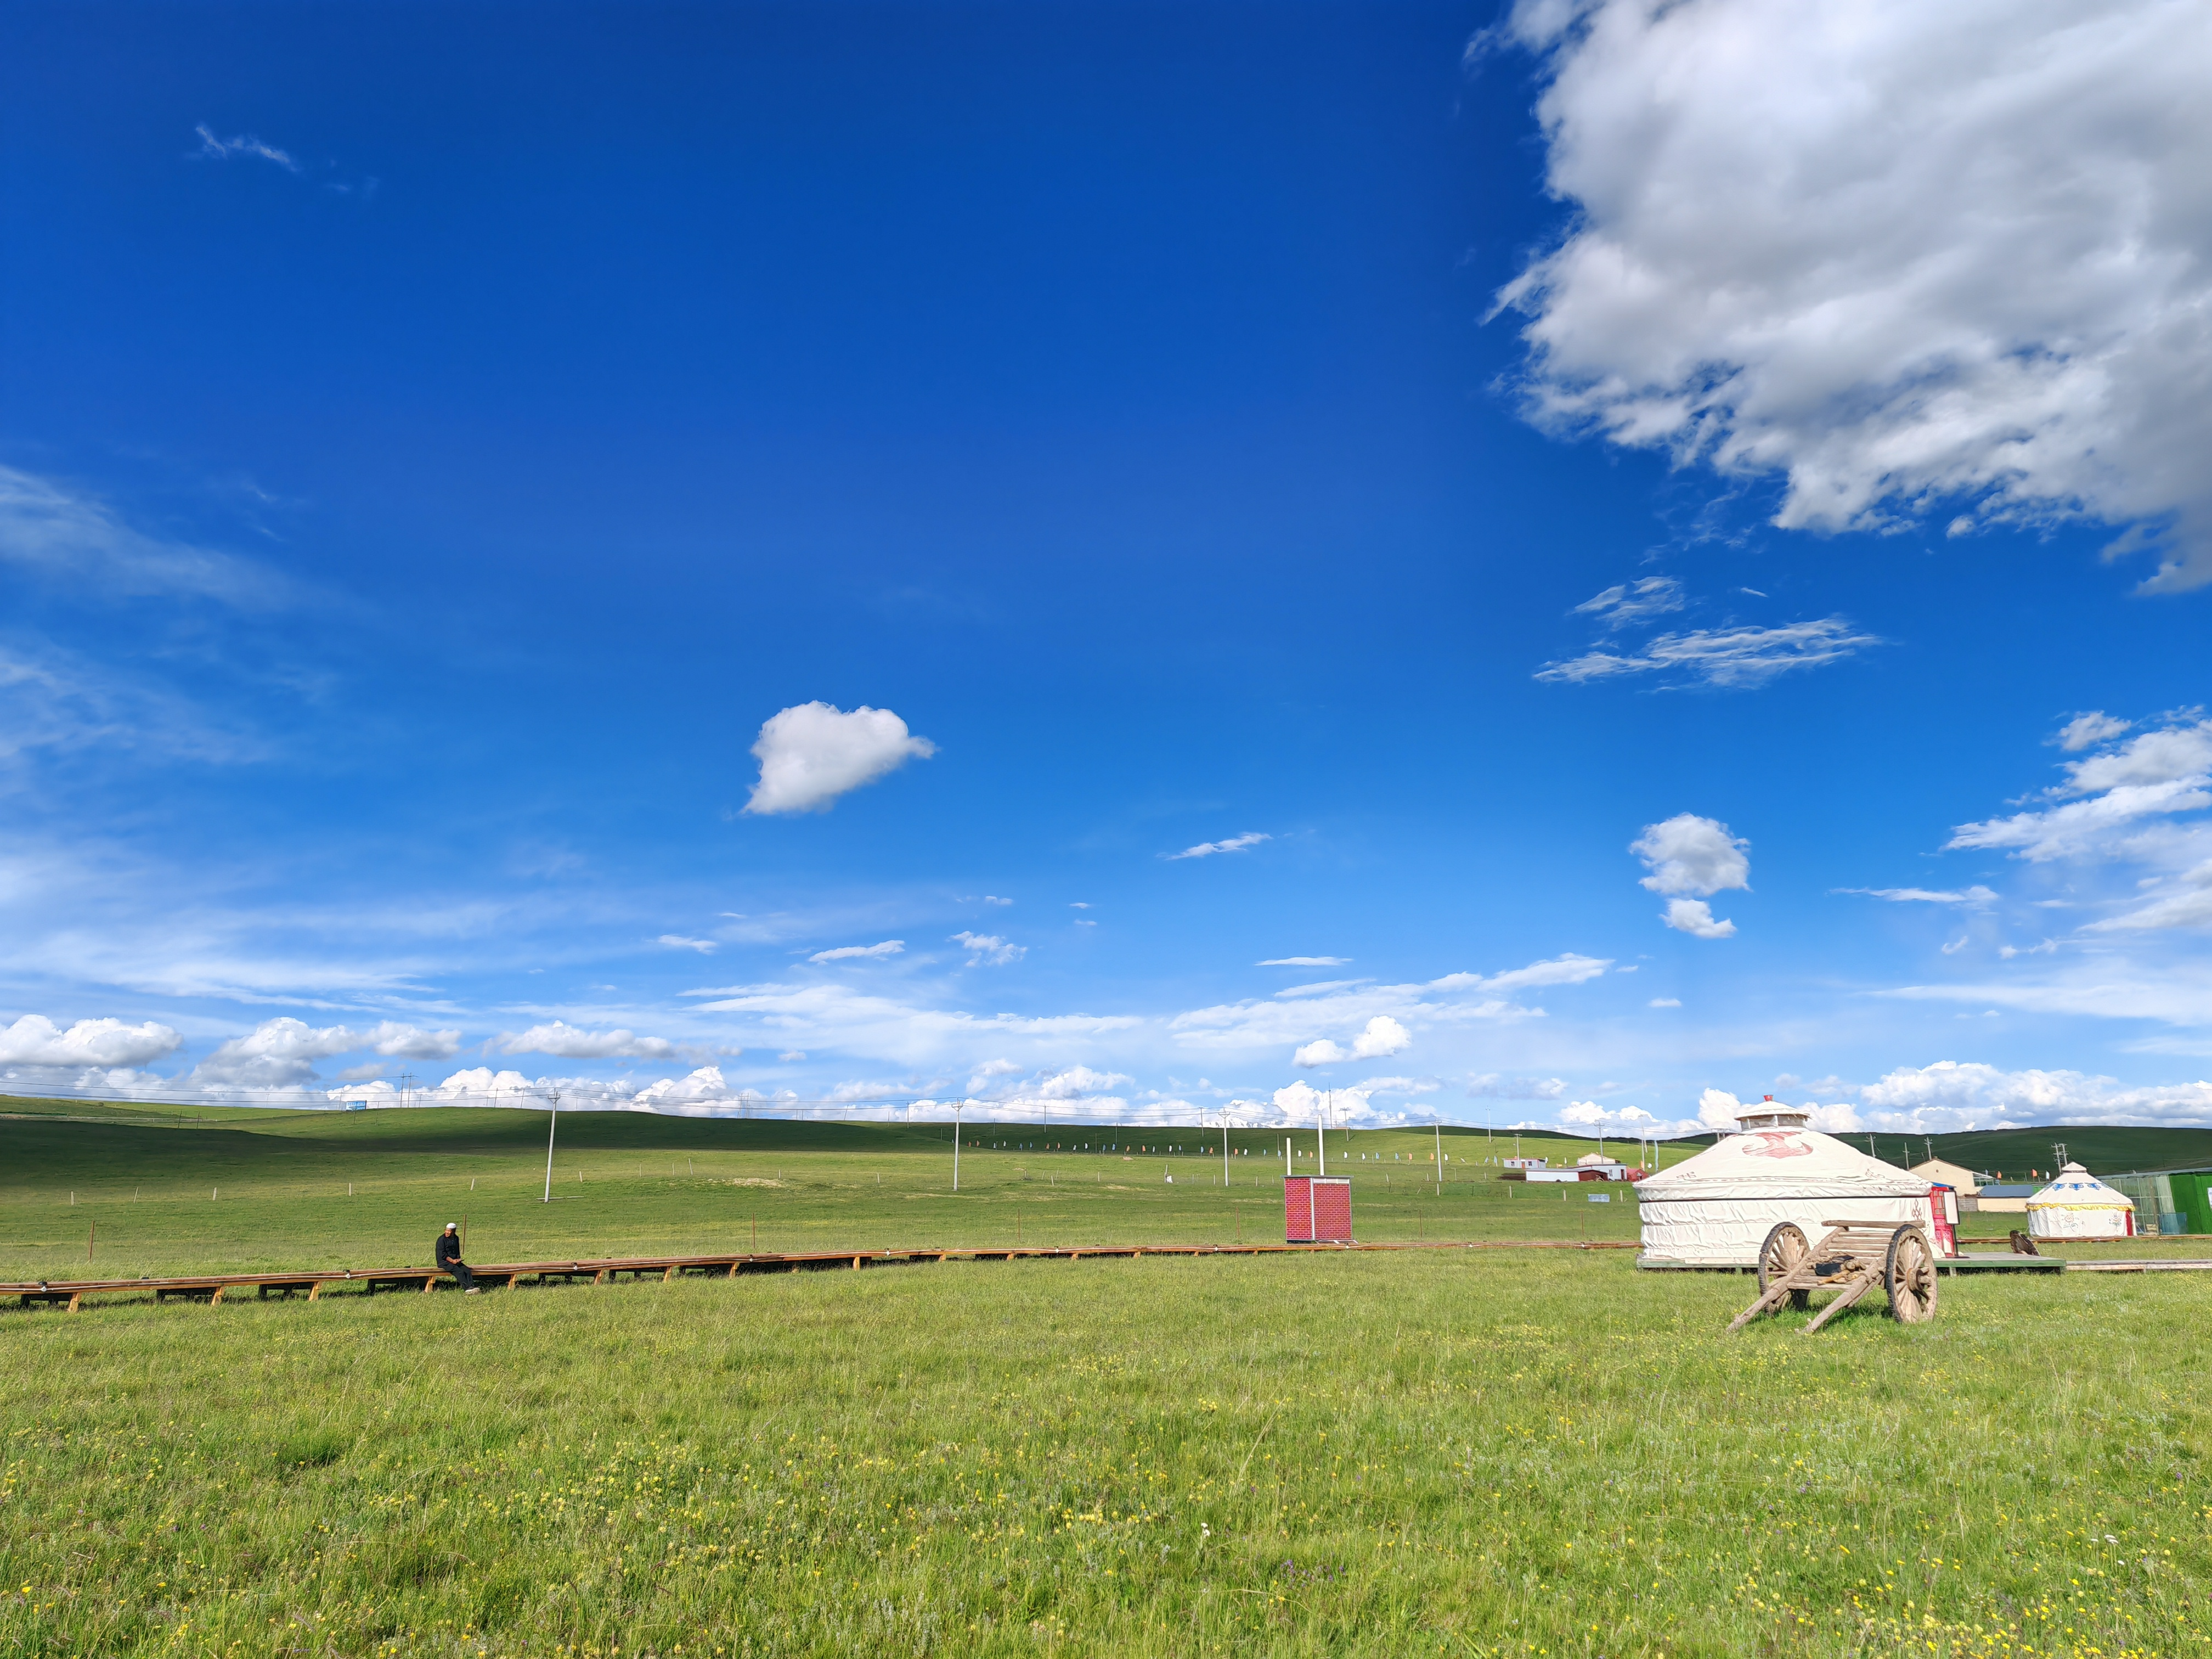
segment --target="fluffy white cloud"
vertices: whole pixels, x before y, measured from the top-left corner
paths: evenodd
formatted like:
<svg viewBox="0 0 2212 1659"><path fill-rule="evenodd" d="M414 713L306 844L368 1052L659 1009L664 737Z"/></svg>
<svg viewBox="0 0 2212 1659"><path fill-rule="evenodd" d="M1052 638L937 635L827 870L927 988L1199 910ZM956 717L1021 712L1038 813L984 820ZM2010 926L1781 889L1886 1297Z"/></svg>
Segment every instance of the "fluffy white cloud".
<svg viewBox="0 0 2212 1659"><path fill-rule="evenodd" d="M1254 964L1260 966L1329 967L1346 965L1352 959L1330 956L1314 956L1310 957L1291 957L1264 960Z"/></svg>
<svg viewBox="0 0 2212 1659"><path fill-rule="evenodd" d="M341 1025L316 1029L295 1018L282 1017L262 1023L252 1034L224 1042L194 1069L194 1081L221 1086L251 1087L287 1087L313 1078L313 1061L362 1048L362 1035Z"/></svg>
<svg viewBox="0 0 2212 1659"><path fill-rule="evenodd" d="M691 1056L697 1050L659 1037L641 1037L627 1029L592 1031L574 1027L557 1018L518 1033L502 1033L495 1042L496 1052L510 1054L541 1054L560 1058L585 1060L622 1059L667 1060Z"/></svg>
<svg viewBox="0 0 2212 1659"><path fill-rule="evenodd" d="M1177 853L1160 854L1162 858L1171 860L1200 859L1214 855L1243 851L1273 838L1267 833L1248 832L1223 841L1197 844Z"/></svg>
<svg viewBox="0 0 2212 1659"><path fill-rule="evenodd" d="M979 1093L995 1085L1000 1079L1019 1074L1024 1068L1013 1061L1001 1058L985 1061L975 1068L968 1085L970 1094Z"/></svg>
<svg viewBox="0 0 2212 1659"><path fill-rule="evenodd" d="M1661 672L1724 689L1753 689L1793 669L1818 667L1854 655L1863 647L1882 642L1875 635L1855 633L1844 618L1834 617L1769 628L1749 626L1662 635L1627 653L1598 649L1565 661L1547 664L1534 675L1540 682L1574 683Z"/></svg>
<svg viewBox="0 0 2212 1659"><path fill-rule="evenodd" d="M134 1026L112 1018L80 1019L64 1030L42 1015L23 1015L0 1032L0 1064L45 1066L137 1067L174 1051L181 1043L180 1036L168 1026L149 1021Z"/></svg>
<svg viewBox="0 0 2212 1659"><path fill-rule="evenodd" d="M720 1103L762 1097L755 1091L732 1089L718 1066L709 1065L700 1067L682 1079L663 1079L639 1091L632 1098L641 1106L656 1109L703 1103Z"/></svg>
<svg viewBox="0 0 2212 1659"><path fill-rule="evenodd" d="M811 963L823 964L842 960L879 959L902 953L904 949L903 940L890 939L872 945L836 947L814 953L808 959Z"/></svg>
<svg viewBox="0 0 2212 1659"><path fill-rule="evenodd" d="M2090 711L2074 717L2063 726L2053 740L2063 750L2075 752L2103 744L2132 729L2132 722L2119 720L2100 711Z"/></svg>
<svg viewBox="0 0 2212 1659"><path fill-rule="evenodd" d="M837 797L879 779L911 759L932 757L937 749L929 740L911 734L904 720L890 710L863 706L848 713L819 701L782 709L764 723L751 751L760 761L760 776L744 811L762 815L827 811Z"/></svg>
<svg viewBox="0 0 2212 1659"><path fill-rule="evenodd" d="M1632 583L1613 586L1574 608L1575 614L1589 615L1612 630L1681 609L1686 600L1680 582L1670 577L1648 577Z"/></svg>
<svg viewBox="0 0 2212 1659"><path fill-rule="evenodd" d="M1370 1018L1348 1050L1327 1039L1304 1044L1294 1052L1293 1063L1304 1068L1345 1060L1388 1058L1412 1045L1411 1035L1398 1020L1380 1013Z"/></svg>
<svg viewBox="0 0 2212 1659"><path fill-rule="evenodd" d="M2125 1088L2109 1077L2066 1071L2027 1070L2008 1072L1984 1064L1942 1061L1924 1067L1896 1069L1861 1091L1861 1104L1873 1128L1911 1132L2069 1124L2212 1124L2212 1082Z"/></svg>
<svg viewBox="0 0 2212 1659"><path fill-rule="evenodd" d="M1647 1006L1654 1009L1679 1008L1683 1005L1679 998L1656 998L1650 1000Z"/></svg>
<svg viewBox="0 0 2212 1659"><path fill-rule="evenodd" d="M538 1086L514 1070L492 1071L489 1067L479 1066L456 1072L443 1081L432 1093L450 1100L470 1099L498 1099L534 1095Z"/></svg>
<svg viewBox="0 0 2212 1659"><path fill-rule="evenodd" d="M2161 785L2179 781L2202 781L2212 770L2212 720L2201 720L2144 732L2121 746L2065 764L2068 781L2052 793L2062 795L2088 795L2124 787Z"/></svg>
<svg viewBox="0 0 2212 1659"><path fill-rule="evenodd" d="M964 930L950 937L951 940L960 944L969 951L969 965L1003 965L1019 961L1026 953L1027 947L1009 943L1001 937L975 933Z"/></svg>
<svg viewBox="0 0 2212 1659"><path fill-rule="evenodd" d="M446 1059L459 1051L460 1033L453 1030L424 1030L410 1024L403 1024L386 1020L368 1030L355 1033L358 1046L387 1057L415 1059Z"/></svg>
<svg viewBox="0 0 2212 1659"><path fill-rule="evenodd" d="M1378 1015L1370 1019L1353 1043L1352 1056L1358 1059L1389 1058L1411 1046L1412 1038L1406 1028L1396 1020L1386 1015Z"/></svg>
<svg viewBox="0 0 2212 1659"><path fill-rule="evenodd" d="M1653 873L1639 880L1642 886L1661 895L1688 895L1708 897L1722 890L1749 888L1748 840L1733 837L1726 825L1715 819L1684 813L1646 827L1630 848Z"/></svg>
<svg viewBox="0 0 2212 1659"><path fill-rule="evenodd" d="M712 954L717 947L717 942L710 939L691 938L672 933L665 933L658 937L655 942L665 947L695 951L702 954Z"/></svg>
<svg viewBox="0 0 2212 1659"><path fill-rule="evenodd" d="M1958 890L1929 890L1914 887L1884 889L1845 888L1831 890L1838 893L1871 896L1893 902L1919 902L1980 908L1993 903L1998 896L1994 890L1984 885L1977 884Z"/></svg>
<svg viewBox="0 0 2212 1659"><path fill-rule="evenodd" d="M1629 848L1652 871L1639 884L1662 895L1709 895L1729 889L1749 890L1748 841L1731 836L1727 826L1713 819L1686 813L1648 826ZM1661 917L1665 926L1700 939L1716 939L1732 937L1736 930L1732 921L1716 920L1704 898L1673 897Z"/></svg>
<svg viewBox="0 0 2212 1659"><path fill-rule="evenodd" d="M2073 515L2172 529L2153 588L2172 591L2212 580L2212 203L2201 159L2212 150L2212 100L2203 96L2202 64L2212 59L2212 9L2169 0L1519 0L1505 32L1542 56L1550 82L1540 104L1552 190L1578 210L1570 234L1500 297L1528 315L1529 412L1541 423L1786 480L1778 524L1824 529L1876 526L1942 506L1958 531L1984 521L2042 522ZM2116 546L2159 546L2161 536L2143 532Z"/></svg>
<svg viewBox="0 0 2212 1659"><path fill-rule="evenodd" d="M1661 920L1666 927L1700 939L1720 939L1733 937L1737 930L1732 920L1714 918L1709 903L1702 900L1677 898L1669 901Z"/></svg>
<svg viewBox="0 0 2212 1659"><path fill-rule="evenodd" d="M1012 905L1015 901L1010 897L985 894L982 898L983 902L989 905L1004 907Z"/></svg>

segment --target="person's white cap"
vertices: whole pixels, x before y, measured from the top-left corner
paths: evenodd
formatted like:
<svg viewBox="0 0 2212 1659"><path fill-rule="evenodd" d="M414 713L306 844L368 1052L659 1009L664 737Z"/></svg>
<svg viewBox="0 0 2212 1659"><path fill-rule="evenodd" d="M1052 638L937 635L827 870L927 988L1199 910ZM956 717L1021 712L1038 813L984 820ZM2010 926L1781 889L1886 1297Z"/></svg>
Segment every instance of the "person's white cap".
<svg viewBox="0 0 2212 1659"><path fill-rule="evenodd" d="M446 1224L447 1231L453 1231L458 1229L459 1224L450 1222Z"/></svg>

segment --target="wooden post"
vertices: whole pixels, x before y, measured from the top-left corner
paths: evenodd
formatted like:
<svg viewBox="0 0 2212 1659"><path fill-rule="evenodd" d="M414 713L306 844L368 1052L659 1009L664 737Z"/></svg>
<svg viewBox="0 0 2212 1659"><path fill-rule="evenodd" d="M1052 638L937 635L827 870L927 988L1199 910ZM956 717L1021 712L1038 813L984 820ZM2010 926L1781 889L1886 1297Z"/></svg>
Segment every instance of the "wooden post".
<svg viewBox="0 0 2212 1659"><path fill-rule="evenodd" d="M90 1224L88 1243L88 1261L89 1265L94 1260L96 1240L96 1218Z"/></svg>

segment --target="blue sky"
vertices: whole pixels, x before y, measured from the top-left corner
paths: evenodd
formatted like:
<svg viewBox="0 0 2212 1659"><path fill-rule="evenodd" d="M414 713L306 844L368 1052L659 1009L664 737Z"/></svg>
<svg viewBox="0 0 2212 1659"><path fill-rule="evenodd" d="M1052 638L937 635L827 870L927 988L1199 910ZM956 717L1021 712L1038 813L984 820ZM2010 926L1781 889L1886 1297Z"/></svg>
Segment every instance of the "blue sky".
<svg viewBox="0 0 2212 1659"><path fill-rule="evenodd" d="M1875 6L1862 29L1786 28L1767 0L1521 6L15 7L5 20L0 376L0 1068L6 1088L215 1092L562 1086L574 1098L711 1112L752 1100L972 1100L974 1112L1310 1121L1316 1089L1346 1117L1679 1128L1771 1091L1843 1127L2212 1119L2212 834L2204 662L2211 211L2189 160L2209 136L2184 83L2202 19L2114 3L2102 56L2067 55L2060 9Z"/></svg>

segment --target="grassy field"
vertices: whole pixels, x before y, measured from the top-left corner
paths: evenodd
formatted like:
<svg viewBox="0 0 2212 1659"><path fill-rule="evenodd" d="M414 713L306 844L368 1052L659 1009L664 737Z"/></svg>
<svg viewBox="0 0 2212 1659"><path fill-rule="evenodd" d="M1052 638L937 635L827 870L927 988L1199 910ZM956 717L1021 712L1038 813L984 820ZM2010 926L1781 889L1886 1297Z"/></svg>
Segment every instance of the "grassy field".
<svg viewBox="0 0 2212 1659"><path fill-rule="evenodd" d="M1856 1311L1808 1340L1797 1315L1723 1336L1749 1288L1734 1276L1638 1274L1626 1252L1408 1254L963 1265L593 1289L0 1314L0 1654L2198 1654L2212 1586L2199 1274L1946 1281L1938 1320L1909 1328ZM584 1178L566 1203L532 1202L542 1115L420 1112L189 1122L72 1108L0 1122L0 1277L58 1266L96 1215L106 1270L420 1258L450 1209L471 1214L476 1257L721 1247L757 1213L767 1249L822 1241L969 1243L1039 1227L1041 1239L1216 1237L1275 1221L1269 1185L1201 1188L1199 1159L1044 1153L1036 1147L964 1152L957 1200L937 1131L580 1116L562 1126ZM1632 1206L1571 1204L1480 1179L1407 1190L1376 1156L1358 1176L1361 1232L1632 1233ZM1413 1151L1380 1133L1351 1138L1353 1154Z"/></svg>

